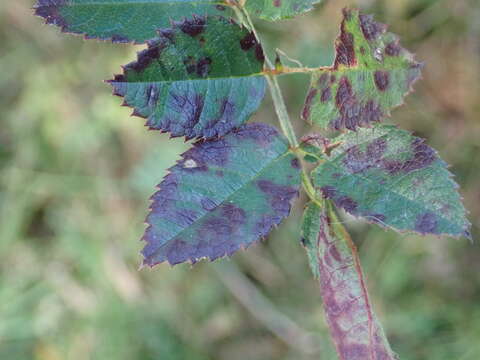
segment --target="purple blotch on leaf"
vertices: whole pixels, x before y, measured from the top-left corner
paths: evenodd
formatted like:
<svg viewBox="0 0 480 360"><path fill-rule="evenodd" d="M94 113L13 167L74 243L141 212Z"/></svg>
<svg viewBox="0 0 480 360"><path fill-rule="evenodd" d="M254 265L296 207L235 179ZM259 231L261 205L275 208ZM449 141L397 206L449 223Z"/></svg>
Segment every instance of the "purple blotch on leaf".
<svg viewBox="0 0 480 360"><path fill-rule="evenodd" d="M360 104L354 93L349 79L345 76L340 79L336 95L335 97L336 105L340 113L339 117L331 121L330 127L335 130L340 130L346 128L350 130L356 130L357 127L366 126L374 122L378 122L383 118L383 113L378 104L372 100L368 100L365 104Z"/></svg>
<svg viewBox="0 0 480 360"><path fill-rule="evenodd" d="M377 22L373 20L373 16L371 15L360 14L359 17L362 31L365 37L368 41L372 41L378 38L382 34L386 31L386 25Z"/></svg>
<svg viewBox="0 0 480 360"><path fill-rule="evenodd" d="M181 31L188 35L192 37L194 37L200 34L205 30L206 22L206 18L202 16L193 15L192 19L184 19L183 21L175 22L174 21L174 25L179 27Z"/></svg>
<svg viewBox="0 0 480 360"><path fill-rule="evenodd" d="M434 213L428 212L418 216L415 226L415 230L421 234L436 233L437 223L438 222L437 217Z"/></svg>
<svg viewBox="0 0 480 360"><path fill-rule="evenodd" d="M66 0L39 0L35 6L35 15L40 16L44 18L47 24L52 24L61 27L65 31L68 25L64 18L60 14L60 8L66 4Z"/></svg>
<svg viewBox="0 0 480 360"><path fill-rule="evenodd" d="M387 71L383 71L379 70L374 73L374 79L376 87L382 92L387 90L390 84L390 75Z"/></svg>
<svg viewBox="0 0 480 360"><path fill-rule="evenodd" d="M318 92L319 91L315 88L311 88L308 94L307 95L304 108L302 114L302 118L306 120L308 120L310 117L311 111L311 107L314 99Z"/></svg>

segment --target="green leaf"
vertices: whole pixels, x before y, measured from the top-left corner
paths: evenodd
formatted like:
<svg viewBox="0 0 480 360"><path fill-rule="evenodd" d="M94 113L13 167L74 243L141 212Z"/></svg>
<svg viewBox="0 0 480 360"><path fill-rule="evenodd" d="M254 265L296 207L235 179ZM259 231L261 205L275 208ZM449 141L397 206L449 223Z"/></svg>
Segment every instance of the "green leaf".
<svg viewBox="0 0 480 360"><path fill-rule="evenodd" d="M300 168L299 161L291 151L285 138L274 128L266 124L255 123L244 126L218 140L197 142L194 147L185 153L159 186L159 190L152 198L151 212L147 219L148 226L144 238L147 244L142 252L145 258L144 264L151 266L166 261L173 265L187 261L195 262L203 258L215 259L227 255L231 255L240 248L244 248L268 234L273 226L277 225L289 214L292 200L298 194L300 183Z"/></svg>
<svg viewBox="0 0 480 360"><path fill-rule="evenodd" d="M262 48L252 33L236 24L233 20L220 17L196 17L173 23L173 27L159 32L160 39L149 42L148 48L138 54L138 60L125 66L123 75L117 75L111 82L115 94L125 98L125 104L134 108L133 114L148 119L146 124L149 128L171 133L173 137L182 136L189 138L211 138L224 135L247 121L254 111L258 109L265 94L266 82L262 74L264 59Z"/></svg>
<svg viewBox="0 0 480 360"><path fill-rule="evenodd" d="M322 208L313 203L309 203L305 211L302 227L302 241L306 248L314 274L319 277L321 292L324 304L324 309L334 344L340 360L397 360L398 358L392 351L382 328L374 312L369 297L356 249L352 241L344 230L329 203Z"/></svg>
<svg viewBox="0 0 480 360"><path fill-rule="evenodd" d="M215 15L232 16L231 8L226 7L224 1L212 0L85 0L38 0L35 9L36 15L45 18L47 23L59 26L64 32L80 34L84 34L86 38L93 38L118 42L128 42L143 43L155 37L158 29L169 27L171 19L178 20L195 15Z"/></svg>
<svg viewBox="0 0 480 360"><path fill-rule="evenodd" d="M414 60L413 55L399 45L398 37L392 33L386 32L387 26L374 21L372 16L363 14L356 10L345 9L340 34L336 41L336 57L333 67L326 69L320 69L312 74L311 86L306 99L302 117L306 120L325 129L341 130L346 129L354 130L358 127L363 127L381 121L390 114L391 109L402 104L404 96L412 90L412 85L420 76L422 65Z"/></svg>
<svg viewBox="0 0 480 360"><path fill-rule="evenodd" d="M439 157L435 150L426 145L422 139L411 136L408 132L392 126L381 125L372 129L362 129L355 133L349 132L334 139L342 143L332 153L327 162L320 165L312 173L313 181L316 188L321 189L325 197L333 200L335 204L353 215L364 217L373 222L402 231L413 231L423 234L462 236L470 237L469 230L470 225L465 216L465 210L457 191L458 185L453 181L445 163Z"/></svg>
<svg viewBox="0 0 480 360"><path fill-rule="evenodd" d="M313 5L320 2L322 0L247 0L245 6L246 9L254 15L265 20L274 21L282 19L291 18L295 16L309 11L313 9Z"/></svg>

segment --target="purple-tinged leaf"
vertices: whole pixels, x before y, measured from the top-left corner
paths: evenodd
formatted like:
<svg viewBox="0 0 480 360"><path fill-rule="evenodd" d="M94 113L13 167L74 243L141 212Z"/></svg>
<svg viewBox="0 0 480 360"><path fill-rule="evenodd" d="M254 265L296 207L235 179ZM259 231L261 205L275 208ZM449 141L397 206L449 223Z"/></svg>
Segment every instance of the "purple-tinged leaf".
<svg viewBox="0 0 480 360"><path fill-rule="evenodd" d="M110 40L119 43L143 43L156 37L156 31L161 28L169 27L171 19L178 20L195 15L212 15L233 16L233 11L226 6L224 1L214 0L111 0L39 0L35 6L35 14L44 18L47 24L52 24L61 28L63 32L78 34L83 34L88 39Z"/></svg>
<svg viewBox="0 0 480 360"><path fill-rule="evenodd" d="M148 128L170 133L172 137L184 136L188 138L213 138L222 136L245 123L262 102L265 93L266 81L262 74L264 59L262 47L252 33L236 24L233 20L220 17L195 17L173 23L172 29L164 29L159 32L160 39L149 42L148 49L138 53L138 60L124 67L124 74L115 76L110 82L113 87L114 94L124 97L126 105L134 108L134 115L147 119Z"/></svg>
<svg viewBox="0 0 480 360"><path fill-rule="evenodd" d="M458 186L454 181L444 162L439 158L438 154L421 139L413 136L409 133L394 126L381 125L371 129L359 129L356 133L348 132L333 140L342 144L333 150L327 161L317 167L312 173L313 183L322 194L352 215L363 217L375 223L401 231L412 231L422 234L428 234L470 237L470 224L466 218L466 213L457 190Z"/></svg>
<svg viewBox="0 0 480 360"><path fill-rule="evenodd" d="M286 139L274 128L266 124L254 123L242 127L220 139L213 141L199 141L190 150L183 154L182 159L173 167L160 185L159 190L152 198L151 212L146 220L149 225L143 238L147 243L142 252L145 258L144 264L151 266L166 261L173 265L188 261L193 263L203 258L213 260L226 255L231 255L240 248L245 248L254 242L265 236L289 214L292 200L298 195L300 180L300 170L299 161L289 149Z"/></svg>
<svg viewBox="0 0 480 360"><path fill-rule="evenodd" d="M355 130L359 127L367 127L374 123L378 123L391 114L391 109L402 104L404 96L412 90L413 83L419 78L422 65L414 60L413 55L400 46L398 37L386 31L387 26L374 21L372 16L362 14L357 10L345 9L340 34L336 41L336 56L333 66L328 69L322 69L313 73L310 90L308 91L302 116L306 120L325 129L342 130L346 129Z"/></svg>
<svg viewBox="0 0 480 360"><path fill-rule="evenodd" d="M394 360L398 359L391 349L384 332L373 310L355 246L341 225L329 203L325 204L323 208L314 203L309 203L305 211L302 228L302 241L307 251L313 273L319 278L321 292L324 304L324 309L331 334L334 343L340 360Z"/></svg>

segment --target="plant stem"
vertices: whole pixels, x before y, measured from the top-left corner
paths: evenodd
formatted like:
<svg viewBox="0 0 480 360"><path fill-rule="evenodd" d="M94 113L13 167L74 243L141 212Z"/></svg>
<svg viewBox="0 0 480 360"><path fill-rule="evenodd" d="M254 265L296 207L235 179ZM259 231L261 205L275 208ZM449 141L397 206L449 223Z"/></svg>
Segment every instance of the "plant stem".
<svg viewBox="0 0 480 360"><path fill-rule="evenodd" d="M274 104L274 106L280 125L292 148L297 148L299 144L292 125L277 78L274 74L275 69L267 54L265 54L265 62L268 68L265 74L271 93ZM237 15L240 19L254 34L258 41L260 41L258 34L248 13L243 7L238 6L234 8Z"/></svg>
<svg viewBox="0 0 480 360"><path fill-rule="evenodd" d="M295 151L299 148L299 143L292 125L277 77L278 73L275 72L275 68L272 63L267 54L265 54L265 62L268 68L264 73L270 88L275 110L281 127L283 132L290 144L291 148ZM320 206L323 202L317 198L314 186L312 184L303 160L301 160L302 174L301 173L303 187L309 198ZM252 31L259 42L260 40L258 34L248 13L243 6L238 5L233 7L240 21ZM284 71L287 72L308 72L306 71L295 71L294 68L286 68L293 71ZM301 68L301 70L308 69L306 68Z"/></svg>
<svg viewBox="0 0 480 360"><path fill-rule="evenodd" d="M282 129L290 144L294 148L298 148L299 144L289 117L288 113L278 81L275 75L266 75L266 78L269 85L274 105L275 110L277 115Z"/></svg>

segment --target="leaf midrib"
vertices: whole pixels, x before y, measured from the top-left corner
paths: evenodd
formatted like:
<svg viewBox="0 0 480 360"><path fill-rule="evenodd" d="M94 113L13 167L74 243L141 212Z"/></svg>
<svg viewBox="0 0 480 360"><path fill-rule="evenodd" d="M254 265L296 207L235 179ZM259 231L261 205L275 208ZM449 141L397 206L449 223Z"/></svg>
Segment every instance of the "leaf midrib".
<svg viewBox="0 0 480 360"><path fill-rule="evenodd" d="M139 5L166 4L164 5L179 4L191 4L222 5L229 6L223 1L203 1L199 0L183 1L174 1L176 0L162 1L153 0L151 1L128 1L119 3L117 2L98 2L94 1L83 3L67 3L61 6L77 7L78 6L88 6L92 5L101 6L106 6ZM44 6L60 6L58 5L41 5Z"/></svg>
<svg viewBox="0 0 480 360"><path fill-rule="evenodd" d="M260 71L259 73L255 73L247 75L238 75L230 76L216 77L212 77L201 79L188 79L174 80L152 81L143 80L141 81L116 81L114 80L108 81L112 84L158 84L171 83L194 82L201 82L211 80L223 80L238 79L254 77L263 77L265 73Z"/></svg>

